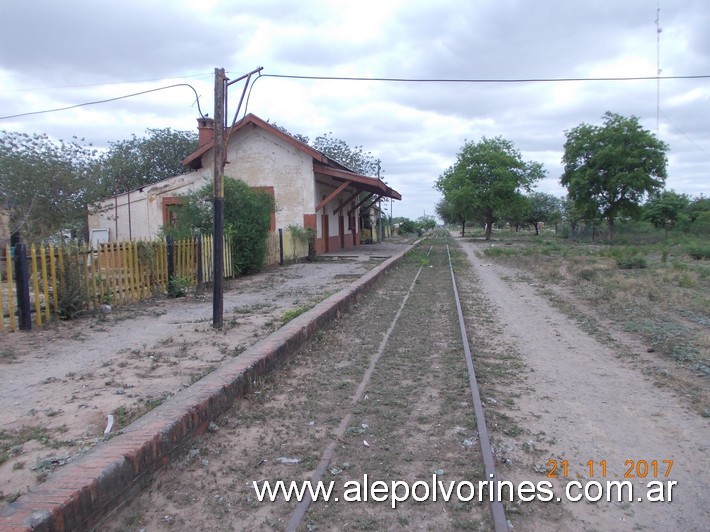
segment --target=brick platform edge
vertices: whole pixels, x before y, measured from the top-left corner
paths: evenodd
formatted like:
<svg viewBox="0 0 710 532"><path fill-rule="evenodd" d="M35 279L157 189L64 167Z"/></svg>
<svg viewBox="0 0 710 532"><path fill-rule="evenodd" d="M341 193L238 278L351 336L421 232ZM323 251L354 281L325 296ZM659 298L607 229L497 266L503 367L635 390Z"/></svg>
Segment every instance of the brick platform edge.
<svg viewBox="0 0 710 532"><path fill-rule="evenodd" d="M4 508L0 510L0 531L53 531L86 530L98 525L104 516L138 493L154 472L180 455L191 439L205 432L210 422L228 410L236 400L244 395L255 377L267 374L311 339L317 331L343 315L377 279L397 264L414 246L409 246L366 274L347 288L333 295L246 350L238 357L172 397L164 403L123 429L119 435L94 447L75 461L50 474L46 481Z"/></svg>

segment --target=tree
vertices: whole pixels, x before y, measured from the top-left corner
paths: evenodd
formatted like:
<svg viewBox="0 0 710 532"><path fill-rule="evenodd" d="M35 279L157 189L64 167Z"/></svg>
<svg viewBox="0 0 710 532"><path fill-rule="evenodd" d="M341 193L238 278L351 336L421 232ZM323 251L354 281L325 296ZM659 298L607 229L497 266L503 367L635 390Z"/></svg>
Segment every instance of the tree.
<svg viewBox="0 0 710 532"><path fill-rule="evenodd" d="M651 197L644 207L643 218L651 223L658 229L663 229L667 240L669 230L675 227L675 226L689 206L690 201L687 195L675 193L674 191L664 191Z"/></svg>
<svg viewBox="0 0 710 532"><path fill-rule="evenodd" d="M461 225L461 236L465 236L465 231L466 223L481 218L481 213L476 211L476 207L471 188L461 179L454 175L454 170L451 166L440 177L435 187L445 195L440 203L443 211L439 212L439 206L437 206L437 213L448 223L457 223Z"/></svg>
<svg viewBox="0 0 710 532"><path fill-rule="evenodd" d="M272 122L271 125L284 133L305 144L309 145L352 171L359 174L369 176L377 176L381 173L380 162L369 152L364 152L363 147L359 146L350 147L346 142L333 136L332 132L320 135L311 142L308 137L298 133L292 133L282 126Z"/></svg>
<svg viewBox="0 0 710 532"><path fill-rule="evenodd" d="M438 216L443 222L445 224L455 224L462 223L462 231L465 226L465 220L459 220L456 216L453 205L445 198L441 198L435 207L435 210Z"/></svg>
<svg viewBox="0 0 710 532"><path fill-rule="evenodd" d="M561 211L560 200L553 195L541 192L534 192L527 197L529 208L527 214L527 222L533 225L535 229L535 234L539 236L539 223L555 223L561 219Z"/></svg>
<svg viewBox="0 0 710 532"><path fill-rule="evenodd" d="M437 226L436 221L433 216L423 215L417 219L417 224L419 228L423 231L433 230Z"/></svg>
<svg viewBox="0 0 710 532"><path fill-rule="evenodd" d="M526 196L520 193L516 193L515 197L510 200L503 211L504 220L505 218L511 226L514 227L516 232L519 232L520 228L527 226L530 222L531 203L528 196Z"/></svg>
<svg viewBox="0 0 710 532"><path fill-rule="evenodd" d="M20 232L28 241L42 240L63 231L72 231L75 235L82 235L85 229L87 204L97 198L97 152L89 145L83 144L83 139L74 138L70 141L53 141L45 134L28 134L3 131L0 140L0 208L10 215L10 233Z"/></svg>
<svg viewBox="0 0 710 532"><path fill-rule="evenodd" d="M534 182L544 177L545 171L540 163L523 161L521 156L511 142L500 137L490 139L483 137L479 143L467 142L459 152L455 165L443 173L435 186L443 193L445 198L455 204L465 205L472 220L481 217L486 225L485 239L490 240L493 225L519 191L529 191Z"/></svg>
<svg viewBox="0 0 710 532"><path fill-rule="evenodd" d="M693 199L690 203L687 209L687 221L683 220L683 226L688 228L686 230L700 234L710 234L710 198L706 197L701 194L701 195Z"/></svg>
<svg viewBox="0 0 710 532"><path fill-rule="evenodd" d="M399 223L399 233L404 235L405 234L419 234L419 228L416 222L412 221L413 220L407 218L403 218Z"/></svg>
<svg viewBox="0 0 710 532"><path fill-rule="evenodd" d="M313 142L312 147L356 173L369 176L379 176L380 170L380 165L378 160L369 152L364 152L363 147L359 146L350 147L345 141L336 138L332 136L332 132L316 137Z"/></svg>
<svg viewBox="0 0 710 532"><path fill-rule="evenodd" d="M109 143L109 149L102 159L102 185L104 196L122 193L171 177L185 173L181 160L198 148L197 134L191 131L174 131L168 127L163 129L148 129L146 137L138 137L134 134L130 139L117 141Z"/></svg>
<svg viewBox="0 0 710 532"><path fill-rule="evenodd" d="M266 254L266 239L270 229L271 216L275 209L273 196L262 190L251 188L243 181L225 177L224 184L224 210L225 236L234 239L235 245L232 252L233 266L238 273L252 273L259 270L263 265ZM184 202L180 207L175 226L167 229L166 233L178 238L190 237L197 231L204 233L213 233L213 187L209 183L197 191L184 196Z"/></svg>
<svg viewBox="0 0 710 532"><path fill-rule="evenodd" d="M579 227L585 220L585 214L569 197L565 197L560 200L562 222L570 225L570 230L573 236L577 234Z"/></svg>
<svg viewBox="0 0 710 532"><path fill-rule="evenodd" d="M632 116L627 118L607 111L603 126L595 126L584 123L565 133L566 137L563 159L564 172L560 181L568 190L569 197L584 211L597 211L607 223L609 240L613 235L614 221L619 216L636 216L644 196L661 190L665 181L668 146L639 125L638 117Z"/></svg>

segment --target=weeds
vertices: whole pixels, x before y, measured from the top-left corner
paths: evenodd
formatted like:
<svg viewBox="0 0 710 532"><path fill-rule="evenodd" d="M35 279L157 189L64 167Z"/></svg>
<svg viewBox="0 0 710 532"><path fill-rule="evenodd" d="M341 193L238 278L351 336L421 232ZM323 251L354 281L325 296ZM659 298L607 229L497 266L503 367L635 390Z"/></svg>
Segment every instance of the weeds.
<svg viewBox="0 0 710 532"><path fill-rule="evenodd" d="M170 279L168 286L168 295L173 298L186 297L188 288L192 285L192 280L186 277L174 276Z"/></svg>
<svg viewBox="0 0 710 532"><path fill-rule="evenodd" d="M634 242L629 238L626 244L581 244L565 240L553 241L548 244L544 240L526 241L522 238L511 247L488 247L485 252L488 257L513 264L539 280L548 283L546 294L582 323L592 323L592 315L577 306L569 306L559 300L562 293L550 287L557 285L564 286L604 316L606 323L594 321L595 325L590 331L597 335L608 336L608 322L615 322L619 329L638 334L654 351L693 373L705 376L710 375L710 343L704 330L710 322L710 268L698 261L706 258L710 251L710 244L695 239L690 242L669 241L665 242ZM693 397L702 413L705 408L701 392ZM491 367L487 371L494 376L504 368Z"/></svg>
<svg viewBox="0 0 710 532"><path fill-rule="evenodd" d="M29 441L36 441L46 446L55 448L61 446L66 442L61 442L53 439L48 431L45 427L35 426L23 426L19 429L10 431L0 430L0 464L6 462L10 457L18 455L22 452L22 446Z"/></svg>
<svg viewBox="0 0 710 532"><path fill-rule="evenodd" d="M312 308L313 307L307 306L303 306L298 308L285 311L281 318L282 323L285 324L299 316Z"/></svg>
<svg viewBox="0 0 710 532"><path fill-rule="evenodd" d="M643 269L647 268L647 263L645 258L640 256L634 256L630 257L621 257L616 260L617 266L621 269Z"/></svg>
<svg viewBox="0 0 710 532"><path fill-rule="evenodd" d="M17 358L17 354L14 349L10 348L2 348L0 351L0 363L13 363Z"/></svg>
<svg viewBox="0 0 710 532"><path fill-rule="evenodd" d="M142 400L142 403L135 406L130 406L122 405L116 408L112 413L113 414L117 429L122 429L148 412L159 406L172 395L166 392L156 397L149 397Z"/></svg>
<svg viewBox="0 0 710 532"><path fill-rule="evenodd" d="M706 260L710 259L710 244L696 244L688 247L688 253L690 257L696 260Z"/></svg>

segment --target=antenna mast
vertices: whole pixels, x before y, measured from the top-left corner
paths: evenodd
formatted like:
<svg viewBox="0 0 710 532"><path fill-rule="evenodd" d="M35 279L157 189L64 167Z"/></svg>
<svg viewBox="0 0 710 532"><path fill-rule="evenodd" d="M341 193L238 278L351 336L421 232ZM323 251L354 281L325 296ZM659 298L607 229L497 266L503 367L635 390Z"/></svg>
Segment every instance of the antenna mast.
<svg viewBox="0 0 710 532"><path fill-rule="evenodd" d="M660 67L660 36L662 29L660 26L660 0L659 0L657 4L657 16L655 22L657 29L657 136L660 132L660 76L662 71Z"/></svg>

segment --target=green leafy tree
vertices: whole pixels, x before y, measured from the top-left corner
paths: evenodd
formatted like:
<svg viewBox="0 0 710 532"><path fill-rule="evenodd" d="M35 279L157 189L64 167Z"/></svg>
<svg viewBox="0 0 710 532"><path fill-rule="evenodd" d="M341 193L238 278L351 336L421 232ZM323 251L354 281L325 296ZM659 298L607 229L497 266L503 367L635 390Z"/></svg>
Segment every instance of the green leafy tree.
<svg viewBox="0 0 710 532"><path fill-rule="evenodd" d="M573 236L578 234L585 224L590 223L594 220L598 221L599 215L598 211L596 212L590 212L579 206L572 200L568 197L565 197L560 200L562 223L568 225Z"/></svg>
<svg viewBox="0 0 710 532"><path fill-rule="evenodd" d="M661 190L666 179L667 145L641 127L637 117L624 117L607 111L602 126L582 124L567 132L563 158L564 172L560 181L568 190L569 197L585 212L597 211L607 223L609 240L613 237L614 221L618 216L638 216L639 207L646 194L652 194Z"/></svg>
<svg viewBox="0 0 710 532"><path fill-rule="evenodd" d="M532 192L527 198L529 209L528 209L526 221L534 226L536 235L539 235L539 227L541 222L546 224L550 223L553 224L558 222L561 218L561 211L560 200L553 195L541 192Z"/></svg>
<svg viewBox="0 0 710 532"><path fill-rule="evenodd" d="M659 194L652 196L644 206L643 218L651 223L658 229L663 229L667 240L669 230L673 229L688 209L690 202L688 196L684 194L679 194L673 191L664 191Z"/></svg>
<svg viewBox="0 0 710 532"><path fill-rule="evenodd" d="M274 122L269 122L272 126L284 133L291 136L297 140L305 144L310 145L309 137L303 135L299 133L293 133L289 132L286 128L281 126Z"/></svg>
<svg viewBox="0 0 710 532"><path fill-rule="evenodd" d="M169 128L162 129L148 129L146 137L138 137L134 134L130 139L111 142L108 151L102 159L102 185L104 196L118 193L122 193L178 175L186 173L181 161L198 147L197 134L190 131L175 131Z"/></svg>
<svg viewBox="0 0 710 532"><path fill-rule="evenodd" d="M505 208L503 215L510 225L518 232L520 228L528 225L530 219L531 203L528 197L520 193L516 193L515 197L509 202Z"/></svg>
<svg viewBox="0 0 710 532"><path fill-rule="evenodd" d="M315 138L312 143L308 137L298 133L291 133L285 128L275 123L271 123L272 126L319 151L355 173L368 176L377 176L382 173L380 166L380 162L369 152L365 152L362 146L357 146L351 147L344 141L333 136L332 132L320 135Z"/></svg>
<svg viewBox="0 0 710 532"><path fill-rule="evenodd" d="M224 211L225 235L233 239L234 245L232 252L233 266L237 272L246 274L258 271L263 265L266 254L266 239L270 229L271 216L275 209L273 196L261 190L252 188L243 181L225 177L224 184ZM180 207L175 226L166 230L167 233L177 238L191 237L195 232L213 233L213 185L206 185L197 191L184 196L184 204Z"/></svg>
<svg viewBox="0 0 710 532"><path fill-rule="evenodd" d="M435 208L437 214L444 224L451 225L456 225L460 224L462 231L461 236L464 236L466 220L467 219L458 217L453 204L445 198L440 199Z"/></svg>
<svg viewBox="0 0 710 532"><path fill-rule="evenodd" d="M65 231L71 231L74 236L81 236L85 233L87 204L97 198L98 155L95 149L83 143L83 139L74 138L70 141L54 141L45 134L27 134L3 131L0 137L0 208L10 215L10 233L18 232L31 241L41 240Z"/></svg>
<svg viewBox="0 0 710 532"><path fill-rule="evenodd" d="M685 213L684 219L682 219L678 225L680 229L698 234L710 234L710 198L701 195L692 199Z"/></svg>
<svg viewBox="0 0 710 532"><path fill-rule="evenodd" d="M440 202L441 210L437 204L437 212L442 219L447 223L455 223L461 225L461 237L465 235L466 223L481 218L480 212L476 212L476 207L472 193L471 187L467 186L466 182L453 174L453 167L449 167L442 175L434 186L445 195Z"/></svg>
<svg viewBox="0 0 710 532"><path fill-rule="evenodd" d="M369 176L377 176L381 171L378 160L369 152L365 152L362 146L357 146L351 147L343 140L333 137L332 132L316 137L312 143L312 147L356 173Z"/></svg>
<svg viewBox="0 0 710 532"><path fill-rule="evenodd" d="M399 231L401 235L408 234L419 234L419 228L415 221L407 218L400 218L399 225Z"/></svg>
<svg viewBox="0 0 710 532"><path fill-rule="evenodd" d="M427 231L436 228L436 221L433 216L423 215L417 219L417 224L423 231Z"/></svg>
<svg viewBox="0 0 710 532"><path fill-rule="evenodd" d="M458 153L456 163L439 178L436 187L444 194L445 198L464 203L475 218L481 217L486 225L485 239L490 240L493 225L520 191L529 191L533 183L545 176L545 171L540 163L523 161L521 155L511 142L500 137L489 139L485 137L477 143L467 142Z"/></svg>

